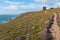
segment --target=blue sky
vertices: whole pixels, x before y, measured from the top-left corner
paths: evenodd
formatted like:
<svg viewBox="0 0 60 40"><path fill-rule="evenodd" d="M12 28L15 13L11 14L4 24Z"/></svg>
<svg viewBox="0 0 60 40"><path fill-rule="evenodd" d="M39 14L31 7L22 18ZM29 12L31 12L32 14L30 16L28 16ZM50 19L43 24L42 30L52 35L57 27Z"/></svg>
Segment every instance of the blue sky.
<svg viewBox="0 0 60 40"><path fill-rule="evenodd" d="M20 14L26 12L35 11L42 10L42 7L45 6L48 8L55 7L53 8L60 7L60 0L0 0L0 14Z"/></svg>

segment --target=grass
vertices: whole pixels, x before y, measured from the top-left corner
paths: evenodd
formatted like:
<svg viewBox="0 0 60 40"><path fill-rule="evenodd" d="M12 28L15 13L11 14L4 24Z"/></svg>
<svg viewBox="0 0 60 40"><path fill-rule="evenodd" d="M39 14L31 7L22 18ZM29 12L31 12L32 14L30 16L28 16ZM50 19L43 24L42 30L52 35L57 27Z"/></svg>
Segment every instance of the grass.
<svg viewBox="0 0 60 40"><path fill-rule="evenodd" d="M19 16L15 19L7 23L0 25L0 39L9 40L14 40L18 37L22 40L26 40L28 38L30 40L42 40L41 36L39 34L37 34L43 30L43 29L47 24L44 23L52 16L53 12L53 10L56 10L54 9L50 9L48 10L43 10L36 12L28 12ZM27 35L28 34L30 35Z"/></svg>

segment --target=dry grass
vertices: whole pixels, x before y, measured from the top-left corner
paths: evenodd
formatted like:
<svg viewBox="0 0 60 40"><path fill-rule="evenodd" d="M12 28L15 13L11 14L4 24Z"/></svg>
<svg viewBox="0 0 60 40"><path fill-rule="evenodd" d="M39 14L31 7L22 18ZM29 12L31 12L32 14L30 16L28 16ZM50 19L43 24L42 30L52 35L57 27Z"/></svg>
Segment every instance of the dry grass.
<svg viewBox="0 0 60 40"><path fill-rule="evenodd" d="M6 40L15 40L15 38L19 37L23 40L24 40L28 38L30 40L42 40L39 34L38 33L46 26L45 21L49 19L53 13L54 12L52 11L56 9L48 9L50 10L44 10L36 12L28 12L17 17L16 19L4 24L0 25L0 38ZM27 35L28 34L30 35Z"/></svg>

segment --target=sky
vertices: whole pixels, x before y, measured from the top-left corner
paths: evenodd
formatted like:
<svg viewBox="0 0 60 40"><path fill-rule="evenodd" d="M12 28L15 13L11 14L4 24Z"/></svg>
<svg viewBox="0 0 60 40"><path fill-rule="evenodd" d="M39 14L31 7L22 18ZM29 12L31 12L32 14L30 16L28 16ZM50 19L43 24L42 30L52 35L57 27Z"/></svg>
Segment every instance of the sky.
<svg viewBox="0 0 60 40"><path fill-rule="evenodd" d="M0 0L0 14L21 14L22 13L35 11L42 10L43 6L46 6L48 8L46 9L53 7L55 8L60 7L60 0Z"/></svg>

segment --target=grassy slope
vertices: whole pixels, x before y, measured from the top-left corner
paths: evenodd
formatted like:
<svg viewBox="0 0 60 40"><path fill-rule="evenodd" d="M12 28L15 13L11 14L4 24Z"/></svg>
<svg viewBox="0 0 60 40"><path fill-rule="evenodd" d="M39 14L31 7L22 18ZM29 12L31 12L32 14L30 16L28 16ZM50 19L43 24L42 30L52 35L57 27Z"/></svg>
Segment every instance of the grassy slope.
<svg viewBox="0 0 60 40"><path fill-rule="evenodd" d="M59 8L55 10L58 16L57 19L58 24L60 27L60 9Z"/></svg>
<svg viewBox="0 0 60 40"><path fill-rule="evenodd" d="M38 34L45 26L45 21L49 19L49 16L50 18L53 13L51 8L50 10L46 10L35 12L29 12L18 17L14 20L12 20L12 21L5 24L0 25L0 38L6 40L13 40L17 37L21 37L22 40L25 40L25 39L27 36L28 33L29 35L29 40L40 40L41 38L39 34ZM22 39L22 38L23 38L24 39Z"/></svg>
<svg viewBox="0 0 60 40"><path fill-rule="evenodd" d="M60 8L55 8L57 9L53 9L52 11L57 13L58 17L57 18L58 25L60 26Z"/></svg>

